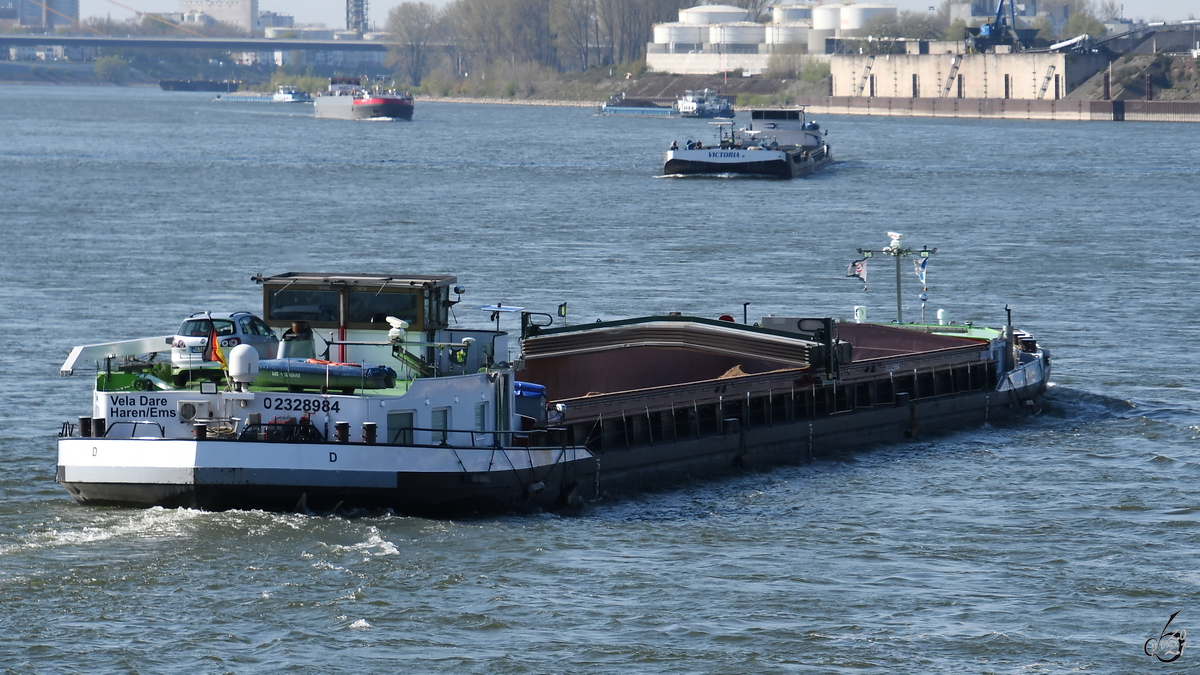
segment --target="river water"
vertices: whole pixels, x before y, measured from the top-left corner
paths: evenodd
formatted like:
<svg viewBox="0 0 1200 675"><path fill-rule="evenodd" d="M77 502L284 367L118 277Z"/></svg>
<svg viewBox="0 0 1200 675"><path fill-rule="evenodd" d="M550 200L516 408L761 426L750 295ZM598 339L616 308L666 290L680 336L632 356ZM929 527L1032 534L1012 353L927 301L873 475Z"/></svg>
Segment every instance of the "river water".
<svg viewBox="0 0 1200 675"><path fill-rule="evenodd" d="M0 355L0 663L5 672L240 673L244 672L613 673L1103 673L1196 668L1200 652L1163 667L1142 649L1178 609L1173 627L1200 630L1200 426L1195 362L1200 252L1200 125L821 117L839 162L818 176L794 181L658 177L669 142L712 134L704 121L596 118L588 109L419 102L411 124L316 120L309 108L212 102L207 94L119 88L0 86L0 311L5 329ZM843 274L859 247L881 248L890 230L938 250L929 265L929 313L944 307L952 320L1000 324L1006 307L1053 352L1055 373L1046 412L1027 422L920 439L830 460L673 486L636 498L590 504L581 514L492 517L460 521L79 507L54 480L57 430L88 409L89 378L58 378L57 369L73 345L170 333L190 312L260 308L252 274L305 271L455 274L470 291L455 311L461 323L487 322L473 306L502 302L547 311L566 301L571 322L675 311L704 316L780 313L844 317L863 304L872 320L891 320L896 310L891 268L872 260L867 291ZM905 317L919 317L916 278L905 269Z"/></svg>

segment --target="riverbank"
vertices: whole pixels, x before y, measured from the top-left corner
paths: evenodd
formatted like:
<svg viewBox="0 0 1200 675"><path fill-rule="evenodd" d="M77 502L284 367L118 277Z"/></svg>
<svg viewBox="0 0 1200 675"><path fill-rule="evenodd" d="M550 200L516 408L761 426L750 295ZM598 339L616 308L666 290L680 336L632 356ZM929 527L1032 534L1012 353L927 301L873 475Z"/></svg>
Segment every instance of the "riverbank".
<svg viewBox="0 0 1200 675"><path fill-rule="evenodd" d="M553 107L596 107L600 103L591 101L582 101L502 98L460 97L445 97L422 95L416 95L413 99L417 102L439 102L473 104L538 106Z"/></svg>
<svg viewBox="0 0 1200 675"><path fill-rule="evenodd" d="M1075 121L1140 121L1163 122L1200 122L1200 101L1144 101L1132 100L1120 101L927 98L865 97L799 97L795 102L815 114L933 117Z"/></svg>
<svg viewBox="0 0 1200 675"><path fill-rule="evenodd" d="M792 105L803 106L811 114L970 118L975 119L1008 119L1070 121L1139 121L1162 122L1200 122L1200 101L1117 101L993 99L905 98L869 97L797 97ZM438 102L472 104L568 107L596 107L596 102L554 100L416 96L417 102ZM737 110L744 111L750 106L738 106Z"/></svg>
<svg viewBox="0 0 1200 675"><path fill-rule="evenodd" d="M616 94L670 103L689 89L711 88L738 100L738 109L778 105L800 105L814 114L1076 121L1200 122L1200 100L1106 101L1077 98L1054 100L810 96L813 85L795 81L755 78L726 79L721 76L680 76L660 74L648 74L626 80L614 80L591 86L596 93L564 87L540 90L547 98L511 96L484 97L417 94L416 101L492 105L593 108L603 102L614 87L622 87ZM91 63L61 62L0 62L0 84L20 84L116 86L113 82L98 77ZM159 81L133 69L121 86L156 86Z"/></svg>

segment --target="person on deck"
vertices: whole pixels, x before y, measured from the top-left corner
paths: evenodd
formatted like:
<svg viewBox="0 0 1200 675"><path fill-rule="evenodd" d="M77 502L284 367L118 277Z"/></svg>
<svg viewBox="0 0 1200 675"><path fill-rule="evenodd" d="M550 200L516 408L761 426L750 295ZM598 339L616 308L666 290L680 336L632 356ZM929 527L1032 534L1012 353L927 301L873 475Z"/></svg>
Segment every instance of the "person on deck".
<svg viewBox="0 0 1200 675"><path fill-rule="evenodd" d="M313 340L313 332L307 321L293 321L290 328L284 332L283 340L288 341L309 340Z"/></svg>

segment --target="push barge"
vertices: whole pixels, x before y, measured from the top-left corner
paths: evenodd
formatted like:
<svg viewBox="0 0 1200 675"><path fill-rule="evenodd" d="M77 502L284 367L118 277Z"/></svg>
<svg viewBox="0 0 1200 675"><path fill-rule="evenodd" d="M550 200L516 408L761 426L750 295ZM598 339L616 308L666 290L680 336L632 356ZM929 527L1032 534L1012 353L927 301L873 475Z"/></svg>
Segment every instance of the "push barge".
<svg viewBox="0 0 1200 675"><path fill-rule="evenodd" d="M342 508L389 509L399 513L437 517L557 508L735 469L809 460L821 455L1034 413L1039 409L1050 371L1049 357L1032 337L1015 330L953 325L844 323L825 318L768 316L755 325L673 314L573 326L555 325L552 315L522 311L518 354L510 360L508 331L450 327L450 311L464 292L454 277L290 273L253 278L263 289L262 315L274 331L292 326L269 359L215 329L205 345L173 335L75 348L61 369L64 376L97 362L96 386L88 413L62 426L56 479L81 504L329 512ZM263 376L295 362L310 376L296 381ZM168 350L202 351L203 361L158 356Z"/></svg>

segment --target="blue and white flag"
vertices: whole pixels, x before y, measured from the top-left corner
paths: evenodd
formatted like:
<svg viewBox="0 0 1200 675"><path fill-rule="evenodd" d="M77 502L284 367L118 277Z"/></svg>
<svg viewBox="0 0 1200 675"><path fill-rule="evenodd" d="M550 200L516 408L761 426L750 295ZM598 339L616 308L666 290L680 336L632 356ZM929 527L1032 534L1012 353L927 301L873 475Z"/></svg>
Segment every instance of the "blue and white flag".
<svg viewBox="0 0 1200 675"><path fill-rule="evenodd" d="M926 283L926 269L929 258L917 258L913 260L915 273L924 287Z"/></svg>
<svg viewBox="0 0 1200 675"><path fill-rule="evenodd" d="M864 290L866 287L866 258L862 259L856 260L849 265L846 272L846 276L860 279L864 285Z"/></svg>

